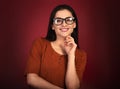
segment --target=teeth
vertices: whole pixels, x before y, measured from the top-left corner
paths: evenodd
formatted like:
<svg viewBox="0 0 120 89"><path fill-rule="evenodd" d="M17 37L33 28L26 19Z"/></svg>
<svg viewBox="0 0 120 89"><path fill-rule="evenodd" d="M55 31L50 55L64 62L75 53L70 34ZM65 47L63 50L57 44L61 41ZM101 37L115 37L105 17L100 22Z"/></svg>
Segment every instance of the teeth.
<svg viewBox="0 0 120 89"><path fill-rule="evenodd" d="M68 31L68 29L67 28L63 28L63 29L60 30L64 32Z"/></svg>

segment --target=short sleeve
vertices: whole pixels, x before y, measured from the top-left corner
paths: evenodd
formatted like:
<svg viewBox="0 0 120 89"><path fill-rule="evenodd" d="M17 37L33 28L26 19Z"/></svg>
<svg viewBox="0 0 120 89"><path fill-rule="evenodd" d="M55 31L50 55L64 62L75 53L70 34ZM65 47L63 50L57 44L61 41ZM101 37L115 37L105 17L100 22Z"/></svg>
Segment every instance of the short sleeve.
<svg viewBox="0 0 120 89"><path fill-rule="evenodd" d="M76 69L80 82L82 82L82 79L83 75L86 65L87 60L87 56L86 52L81 50L77 49L76 56Z"/></svg>
<svg viewBox="0 0 120 89"><path fill-rule="evenodd" d="M41 50L42 46L41 48L42 41L41 43L41 38L34 40L32 44L32 46L30 50L28 58L26 67L25 74L26 75L29 73L34 73L39 74L40 68L41 52Z"/></svg>

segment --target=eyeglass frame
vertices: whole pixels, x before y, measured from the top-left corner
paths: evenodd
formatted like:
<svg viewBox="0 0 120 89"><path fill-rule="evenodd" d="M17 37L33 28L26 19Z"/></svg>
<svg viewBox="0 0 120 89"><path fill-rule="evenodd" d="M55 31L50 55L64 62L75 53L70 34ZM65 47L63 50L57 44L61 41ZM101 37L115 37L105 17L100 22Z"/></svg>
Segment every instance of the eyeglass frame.
<svg viewBox="0 0 120 89"><path fill-rule="evenodd" d="M58 17L53 19L53 23L56 25L62 25L63 23L64 20L67 25L72 25L74 23L75 19L74 17L70 17L62 18ZM62 20L61 24L55 24L55 20L57 19L61 19ZM69 18L73 18L72 19L73 22L70 24L67 23L67 19Z"/></svg>

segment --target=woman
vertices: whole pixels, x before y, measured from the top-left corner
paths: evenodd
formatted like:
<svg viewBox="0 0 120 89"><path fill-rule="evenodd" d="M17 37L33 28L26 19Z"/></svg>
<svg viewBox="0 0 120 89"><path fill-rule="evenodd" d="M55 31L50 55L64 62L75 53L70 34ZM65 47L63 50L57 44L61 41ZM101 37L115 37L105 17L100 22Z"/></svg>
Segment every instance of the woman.
<svg viewBox="0 0 120 89"><path fill-rule="evenodd" d="M76 89L80 88L80 85L82 78L83 73L85 68L86 62L86 53L79 48L78 41L78 23L77 18L74 11L70 6L66 5L59 5L54 8L51 14L49 21L48 32L46 38L39 38L34 41L30 52L26 70L27 79L27 83L31 86L38 89Z"/></svg>

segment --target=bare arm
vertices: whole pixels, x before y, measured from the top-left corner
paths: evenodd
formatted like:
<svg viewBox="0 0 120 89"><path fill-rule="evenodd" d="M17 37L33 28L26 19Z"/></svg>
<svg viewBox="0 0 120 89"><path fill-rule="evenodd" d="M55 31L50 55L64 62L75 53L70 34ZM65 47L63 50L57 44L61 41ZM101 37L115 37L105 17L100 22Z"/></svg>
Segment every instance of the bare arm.
<svg viewBox="0 0 120 89"><path fill-rule="evenodd" d="M80 82L78 76L76 72L75 63L75 56L73 55L69 56L68 57L68 62L67 67L66 76L65 80L67 89L78 89L80 86Z"/></svg>
<svg viewBox="0 0 120 89"><path fill-rule="evenodd" d="M27 81L28 85L29 85L35 88L40 89L64 89L59 87L58 86L54 85L53 84L38 76L38 75L34 73L31 73L27 74Z"/></svg>
<svg viewBox="0 0 120 89"><path fill-rule="evenodd" d="M78 89L80 86L80 81L77 74L75 64L75 51L77 46L75 42L74 43L74 39L70 36L68 36L67 38L66 36L65 43L65 47L64 48L68 56L67 70L66 73L65 81L67 89Z"/></svg>

